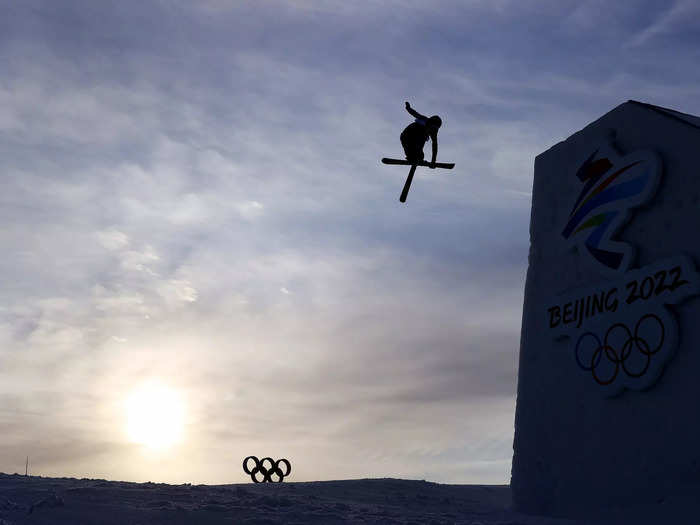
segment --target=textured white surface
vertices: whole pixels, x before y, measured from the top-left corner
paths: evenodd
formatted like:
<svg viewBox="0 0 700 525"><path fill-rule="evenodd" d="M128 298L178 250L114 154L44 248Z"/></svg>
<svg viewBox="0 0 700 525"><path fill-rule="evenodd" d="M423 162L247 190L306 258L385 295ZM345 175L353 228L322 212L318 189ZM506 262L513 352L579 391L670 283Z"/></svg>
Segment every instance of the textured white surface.
<svg viewBox="0 0 700 525"><path fill-rule="evenodd" d="M86 525L90 524L113 525L158 523L163 524L211 524L218 523L265 524L402 524L527 525L568 523L559 520L520 515L509 510L510 492L507 486L442 485L428 482L396 479L370 479L296 483L292 482L209 486L205 485L175 485L82 479L57 479L0 474L0 525L26 523Z"/></svg>
<svg viewBox="0 0 700 525"><path fill-rule="evenodd" d="M678 347L647 391L626 390L612 399L597 394L588 377L575 362L573 337L552 339L545 308L556 297L578 290L624 281L624 274L616 277L577 247L566 245L561 234L581 186L575 172L594 150L614 136L614 144L622 155L641 150L656 151L662 163L663 174L654 198L631 212L628 222L618 232L617 239L631 244L637 251L629 271L685 255L697 267L700 251L697 233L700 226L700 129L635 102L622 104L590 125L536 158L530 231L531 241L522 328L512 478L513 499L517 510L578 516L600 509L664 501L700 480L700 419L694 416L700 397L700 300L697 295L672 306L660 305L677 324Z"/></svg>
<svg viewBox="0 0 700 525"><path fill-rule="evenodd" d="M616 509L597 516L576 520L519 514L510 509L510 491L509 486L445 485L415 480L389 479L365 479L316 482L219 485L172 485L152 483L134 483L93 479L47 478L0 474L0 525L14 524L79 525L213 524L276 525L288 524L307 525L359 524L404 525L597 525L696 524L697 506L693 492L665 501L655 501L641 507Z"/></svg>

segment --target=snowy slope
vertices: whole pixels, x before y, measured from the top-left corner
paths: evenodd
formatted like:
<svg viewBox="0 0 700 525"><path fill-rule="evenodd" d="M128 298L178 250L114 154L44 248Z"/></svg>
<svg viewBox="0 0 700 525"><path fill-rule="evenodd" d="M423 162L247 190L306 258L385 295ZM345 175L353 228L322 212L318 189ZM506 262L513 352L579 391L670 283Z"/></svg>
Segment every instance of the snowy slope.
<svg viewBox="0 0 700 525"><path fill-rule="evenodd" d="M580 521L523 515L510 510L510 491L509 486L445 485L422 481L394 479L369 479L315 482L286 482L279 484L175 485L82 479L29 477L0 474L0 524L69 524L76 525L99 524L211 524L226 523L249 524L334 524L338 523L383 524L541 525L606 524L672 524L697 523L697 519L681 516L698 516L693 494L667 501L650 503L648 507L605 512L603 518Z"/></svg>
<svg viewBox="0 0 700 525"><path fill-rule="evenodd" d="M507 510L511 498L508 486L442 485L428 482L393 479L376 479L270 484L242 484L218 486L112 482L102 480L30 477L0 474L0 518L11 524L177 524L184 523L299 524L370 523L395 524L454 523L475 525L480 524L550 524L571 522L516 515Z"/></svg>

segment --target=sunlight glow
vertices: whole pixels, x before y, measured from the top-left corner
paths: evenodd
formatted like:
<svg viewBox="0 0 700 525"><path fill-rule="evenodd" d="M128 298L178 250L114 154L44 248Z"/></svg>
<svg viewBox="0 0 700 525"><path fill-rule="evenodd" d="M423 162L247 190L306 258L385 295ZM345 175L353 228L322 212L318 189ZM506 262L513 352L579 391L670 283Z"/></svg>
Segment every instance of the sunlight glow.
<svg viewBox="0 0 700 525"><path fill-rule="evenodd" d="M153 449L164 449L178 442L182 439L184 423L184 404L180 395L171 388L158 384L148 384L135 389L126 400L126 408L127 422L126 429L129 440L146 446Z"/></svg>

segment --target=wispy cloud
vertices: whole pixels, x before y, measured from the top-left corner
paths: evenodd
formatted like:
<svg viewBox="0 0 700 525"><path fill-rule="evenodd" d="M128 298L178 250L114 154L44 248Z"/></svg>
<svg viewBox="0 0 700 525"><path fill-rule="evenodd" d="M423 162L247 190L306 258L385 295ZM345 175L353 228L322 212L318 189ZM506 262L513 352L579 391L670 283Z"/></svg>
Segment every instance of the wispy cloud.
<svg viewBox="0 0 700 525"><path fill-rule="evenodd" d="M625 47L634 47L643 46L656 37L673 32L677 28L684 26L690 20L695 20L700 12L700 5L691 0L677 0L663 11L646 27L637 33L625 43Z"/></svg>

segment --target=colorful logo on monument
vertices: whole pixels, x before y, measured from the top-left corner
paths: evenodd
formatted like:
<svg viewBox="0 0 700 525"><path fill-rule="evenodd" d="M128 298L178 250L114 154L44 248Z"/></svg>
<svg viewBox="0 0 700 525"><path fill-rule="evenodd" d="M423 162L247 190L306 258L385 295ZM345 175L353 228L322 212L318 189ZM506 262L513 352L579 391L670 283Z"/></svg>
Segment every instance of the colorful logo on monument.
<svg viewBox="0 0 700 525"><path fill-rule="evenodd" d="M621 157L610 144L605 147L605 151L595 150L578 169L576 177L584 184L573 206L562 234L570 243L584 246L589 254L605 268L615 272L625 272L634 258L634 249L629 244L612 239L627 220L631 209L647 203L655 193L662 173L660 159L653 151L638 151Z"/></svg>
<svg viewBox="0 0 700 525"><path fill-rule="evenodd" d="M618 153L611 143L594 151L578 169L576 176L583 185L568 216L562 235L570 245L582 246L599 268L609 273L608 279L595 285L563 291L551 300L546 311L548 329L553 338L568 337L571 341L572 362L586 382L608 397L617 396L626 389L645 390L656 382L675 353L679 339L679 324L670 307L700 293L700 277L691 258L682 255L648 264L640 268L630 269L635 259L635 250L631 245L615 238L630 216L633 209L649 202L656 193L662 173L661 158L652 151L642 150L625 155Z"/></svg>

